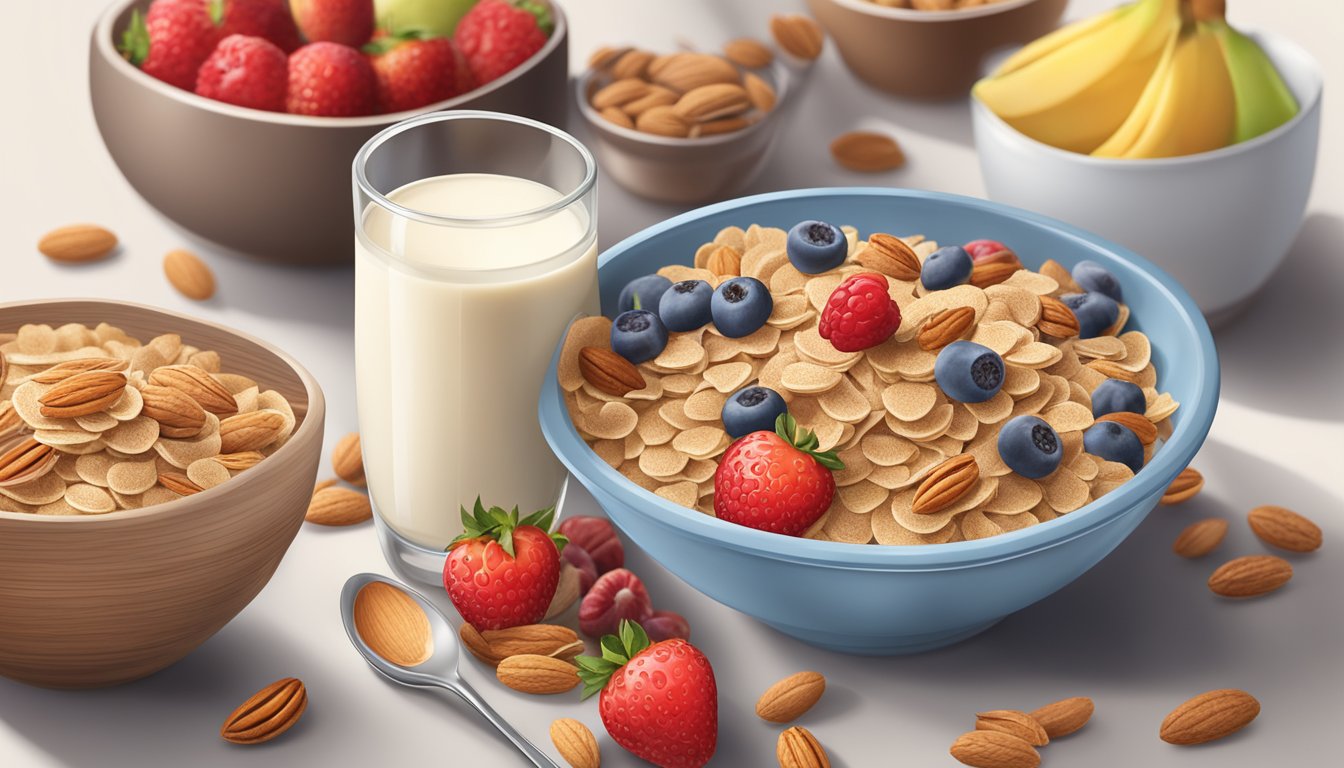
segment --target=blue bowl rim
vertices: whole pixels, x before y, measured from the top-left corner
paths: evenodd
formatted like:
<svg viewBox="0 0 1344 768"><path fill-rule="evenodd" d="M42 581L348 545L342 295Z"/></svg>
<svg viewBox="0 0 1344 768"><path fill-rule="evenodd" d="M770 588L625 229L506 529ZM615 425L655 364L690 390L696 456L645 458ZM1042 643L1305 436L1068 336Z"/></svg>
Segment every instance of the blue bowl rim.
<svg viewBox="0 0 1344 768"><path fill-rule="evenodd" d="M654 522L695 536L713 539L716 545L761 557L840 569L877 570L951 570L1018 558L1071 541L1118 520L1141 500L1160 494L1195 455L1209 432L1217 406L1220 378L1216 349L1209 326L1192 299L1178 283L1152 262L1112 242L1049 217L987 200L933 191L870 187L838 187L788 190L739 198L698 208L666 220L627 238L600 255L598 269L660 234L707 217L757 204L811 197L870 196L932 200L974 210L1011 216L1050 230L1128 263L1158 294L1176 306L1185 325L1178 330L1195 336L1199 352L1191 362L1200 383L1193 398L1181 403L1182 416L1171 437L1135 478L1098 500L1056 520L980 540L921 546L858 545L790 537L739 526L676 504L639 487L597 457L578 434L569 417L556 373L563 340L558 344L542 388L538 411L543 432L553 451L576 477L600 483L602 490Z"/></svg>

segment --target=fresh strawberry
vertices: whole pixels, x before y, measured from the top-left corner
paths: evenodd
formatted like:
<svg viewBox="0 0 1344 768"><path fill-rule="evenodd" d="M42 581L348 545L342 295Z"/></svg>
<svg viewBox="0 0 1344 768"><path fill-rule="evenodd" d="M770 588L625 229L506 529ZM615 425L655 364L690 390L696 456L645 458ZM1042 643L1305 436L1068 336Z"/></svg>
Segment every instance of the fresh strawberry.
<svg viewBox="0 0 1344 768"><path fill-rule="evenodd" d="M819 440L811 431L799 428L791 415L785 413L776 418L776 432L761 431L750 433L731 444L721 459L714 478L716 516L720 519L757 529L790 535L799 535L815 522L830 506L836 489L832 471L845 468L833 451L817 451Z"/></svg>
<svg viewBox="0 0 1344 768"><path fill-rule="evenodd" d="M465 61L451 39L443 37L423 39L399 36L383 36L366 45L364 51L371 53L371 62L377 78L378 112L385 113L411 110L454 97L472 88L472 78Z"/></svg>
<svg viewBox="0 0 1344 768"><path fill-rule="evenodd" d="M144 17L135 10L118 49L126 59L146 73L160 80L186 90L194 90L198 70L213 51L222 37L218 7L205 0L154 0Z"/></svg>
<svg viewBox="0 0 1344 768"><path fill-rule="evenodd" d="M626 620L620 624L619 635L606 635L601 642L602 657L577 656L584 698L600 691L599 712L605 729L618 744L636 756L662 768L701 768L714 754L717 741L718 712L717 689L713 671L708 659L685 639L675 638L652 644L640 624Z"/></svg>
<svg viewBox="0 0 1344 768"><path fill-rule="evenodd" d="M373 36L375 13L373 0L288 0L292 15L305 39L310 42L328 41L359 48Z"/></svg>
<svg viewBox="0 0 1344 768"><path fill-rule="evenodd" d="M222 3L222 22L224 35L239 34L265 38L286 53L296 50L302 43L292 15L285 0L210 0L214 3Z"/></svg>
<svg viewBox="0 0 1344 768"><path fill-rule="evenodd" d="M296 114L328 116L358 116L372 114L376 103L376 76L365 56L353 48L330 42L309 43L290 55L288 63L288 82L287 111Z"/></svg>
<svg viewBox="0 0 1344 768"><path fill-rule="evenodd" d="M510 512L496 506L486 510L478 497L473 512L460 509L465 531L452 542L444 569L444 584L451 601L465 620L480 630L491 630L536 623L542 620L555 593L561 567L560 550L567 541L562 534L548 534L554 515L553 508L539 511L520 521L517 507Z"/></svg>
<svg viewBox="0 0 1344 768"><path fill-rule="evenodd" d="M818 330L821 337L829 340L836 349L843 352L857 352L880 345L892 336L900 326L902 318L899 305L889 296L887 277L878 273L860 273L847 278L831 294L821 312Z"/></svg>
<svg viewBox="0 0 1344 768"><path fill-rule="evenodd" d="M281 112L285 110L288 80L287 57L277 46L263 38L243 35L232 35L225 38L201 67L197 76L196 94L235 105L257 109Z"/></svg>
<svg viewBox="0 0 1344 768"><path fill-rule="evenodd" d="M531 0L519 0L515 3L502 0L482 0L462 17L454 33L455 42L464 55L477 82L483 85L507 73L545 46L554 23L547 7Z"/></svg>

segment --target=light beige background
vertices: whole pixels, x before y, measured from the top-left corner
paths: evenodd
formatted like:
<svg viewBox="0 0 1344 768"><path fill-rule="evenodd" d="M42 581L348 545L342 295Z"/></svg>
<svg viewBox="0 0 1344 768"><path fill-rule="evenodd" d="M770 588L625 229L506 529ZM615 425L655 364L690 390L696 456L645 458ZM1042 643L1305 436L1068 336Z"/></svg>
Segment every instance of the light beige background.
<svg viewBox="0 0 1344 768"><path fill-rule="evenodd" d="M946 748L982 708L1031 708L1065 695L1092 695L1098 714L1085 731L1046 749L1046 765L1095 767L1335 766L1340 691L1344 686L1344 396L1340 396L1344 361L1344 144L1334 93L1327 98L1324 139L1311 210L1291 255L1256 307L1219 336L1225 394L1210 441L1195 463L1209 478L1206 493L1180 509L1160 509L1113 555L1073 585L967 643L923 656L881 660L850 658L813 650L708 601L633 551L630 565L646 579L657 604L686 614L717 671L721 692L720 766L770 766L777 729L754 718L753 700L772 680L805 667L826 673L830 687L821 704L804 718L841 768L953 765ZM347 575L364 570L386 572L370 526L347 531L304 530L268 588L240 617L182 663L150 679L118 689L77 693L40 690L0 680L0 764L7 766L182 766L515 765L519 760L479 719L446 695L399 690L375 676L351 650L340 628L335 599ZM256 333L295 353L323 383L329 399L330 438L354 429L351 271L277 270L201 248L219 273L220 296L206 305L194 305L169 290L157 267L163 253L188 241L128 188L100 145L86 95L85 38L102 0L8 3L9 42L0 49L3 83L0 300L64 296L115 296L194 313ZM902 104L854 82L829 49L771 167L752 190L875 183L977 194L981 191L966 106ZM801 2L569 0L574 66L597 44L626 41L663 49L682 38L707 47L740 33L763 34L771 10L801 8ZM1324 525L1328 545L1316 556L1293 558L1298 576L1281 594L1240 605L1213 598L1203 582L1220 557L1264 551L1240 520L1249 506L1270 501L1301 509ZM1332 88L1344 77L1344 6L1334 0L1231 0L1232 21L1289 33L1319 57ZM1258 695L1264 712L1249 731L1211 748L1177 749L1156 738L1162 716L1191 694L1231 685ZM298 729L266 747L237 749L215 736L222 717L260 686L290 674L308 683L312 704ZM883 125L898 134L911 160L907 169L871 178L833 168L824 148L830 137L858 125ZM36 254L33 243L49 228L81 219L110 225L126 243L115 260L82 269L58 269ZM469 663L465 676L530 738L550 750L546 727L556 716L578 717L600 732L595 704L515 695ZM603 246L675 212L638 201L607 182L600 191ZM1168 548L1184 524L1207 514L1235 521L1222 551L1207 561L1182 562ZM606 766L638 764L603 736ZM1070 17L1100 10L1109 0L1074 0ZM572 505L585 512L593 502L580 492Z"/></svg>

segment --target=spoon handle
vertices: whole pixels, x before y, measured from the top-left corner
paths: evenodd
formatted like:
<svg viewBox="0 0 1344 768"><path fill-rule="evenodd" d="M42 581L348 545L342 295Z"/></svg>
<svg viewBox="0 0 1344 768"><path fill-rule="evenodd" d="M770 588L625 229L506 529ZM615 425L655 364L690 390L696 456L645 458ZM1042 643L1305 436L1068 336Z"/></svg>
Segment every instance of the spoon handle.
<svg viewBox="0 0 1344 768"><path fill-rule="evenodd" d="M458 680L449 688L462 698L482 715L501 733L513 743L516 748L538 768L560 768L558 765L517 731L465 682Z"/></svg>

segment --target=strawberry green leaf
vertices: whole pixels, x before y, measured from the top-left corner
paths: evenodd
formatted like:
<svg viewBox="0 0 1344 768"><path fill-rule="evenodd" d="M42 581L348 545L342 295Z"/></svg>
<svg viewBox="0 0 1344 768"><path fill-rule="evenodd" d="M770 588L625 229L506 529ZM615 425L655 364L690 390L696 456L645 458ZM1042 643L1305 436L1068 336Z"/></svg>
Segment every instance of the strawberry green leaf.
<svg viewBox="0 0 1344 768"><path fill-rule="evenodd" d="M500 507L485 508L479 496L475 502L473 511L469 513L464 506L460 508L464 531L450 543L449 549L463 541L484 537L495 539L510 557L515 556L514 533L521 525L534 525L544 531L548 531L554 516L554 509L550 508L537 511L520 522L518 506L508 511ZM569 541L562 534L550 534L551 538L558 551Z"/></svg>
<svg viewBox="0 0 1344 768"><path fill-rule="evenodd" d="M619 638L613 635L608 635L603 637L601 642L602 658L603 658L619 666L624 664L629 661L629 657L625 653L625 647L623 641Z"/></svg>
<svg viewBox="0 0 1344 768"><path fill-rule="evenodd" d="M208 7L208 13L212 22L216 26L221 26L224 20L226 0L210 0Z"/></svg>
<svg viewBox="0 0 1344 768"><path fill-rule="evenodd" d="M503 526L498 537L498 543L510 557L515 557L515 551L513 541L513 527Z"/></svg>
<svg viewBox="0 0 1344 768"><path fill-rule="evenodd" d="M549 507L538 511L529 515L521 521L520 525L529 525L537 527L544 531L549 531L553 523L555 511L554 507Z"/></svg>
<svg viewBox="0 0 1344 768"><path fill-rule="evenodd" d="M549 36L552 32L554 28L554 20L549 6L543 3L537 2L533 0L521 0L517 3L517 7L531 14L535 17L538 28Z"/></svg>
<svg viewBox="0 0 1344 768"><path fill-rule="evenodd" d="M580 656L575 659L579 668L578 673L584 684L582 698L587 698L603 689L612 675L631 659L649 647L651 643L647 634L639 623L628 620L622 620L617 635L605 635L600 642L602 657Z"/></svg>
<svg viewBox="0 0 1344 768"><path fill-rule="evenodd" d="M140 67L148 55L150 42L144 17L137 8L134 12L118 46L118 50L125 59L134 66Z"/></svg>
<svg viewBox="0 0 1344 768"><path fill-rule="evenodd" d="M800 451L811 456L822 466L832 471L844 470L844 465L834 450L826 451L819 451L819 438L810 430L799 427L793 416L787 412L777 416L775 430L778 435Z"/></svg>

